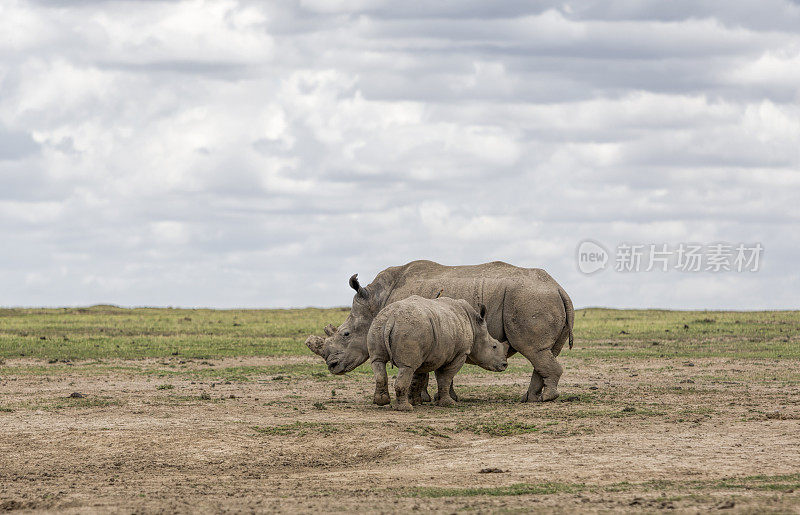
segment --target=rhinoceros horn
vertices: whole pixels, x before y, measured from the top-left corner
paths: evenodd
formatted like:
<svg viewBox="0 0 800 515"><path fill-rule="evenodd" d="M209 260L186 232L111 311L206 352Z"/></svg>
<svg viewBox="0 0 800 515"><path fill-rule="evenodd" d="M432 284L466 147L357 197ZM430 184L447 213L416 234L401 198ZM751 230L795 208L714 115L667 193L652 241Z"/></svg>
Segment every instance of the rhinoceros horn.
<svg viewBox="0 0 800 515"><path fill-rule="evenodd" d="M310 335L305 342L306 346L313 352L327 359L328 349L324 344L326 339L316 335Z"/></svg>
<svg viewBox="0 0 800 515"><path fill-rule="evenodd" d="M331 336L336 332L338 328L337 327L332 325L333 324L328 324L324 329L325 334L330 337Z"/></svg>

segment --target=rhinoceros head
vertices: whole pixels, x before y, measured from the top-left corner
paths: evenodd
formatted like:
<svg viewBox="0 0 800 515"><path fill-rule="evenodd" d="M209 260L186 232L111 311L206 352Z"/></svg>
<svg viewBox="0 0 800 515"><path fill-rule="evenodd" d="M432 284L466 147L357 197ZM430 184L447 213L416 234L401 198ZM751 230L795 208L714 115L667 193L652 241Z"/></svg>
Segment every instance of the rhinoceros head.
<svg viewBox="0 0 800 515"><path fill-rule="evenodd" d="M356 291L353 301L351 311L347 318L338 328L329 324L324 330L328 337L324 339L316 336L311 336L307 339L306 344L310 350L324 358L330 372L337 375L346 373L351 371L366 361L369 356L367 348L367 333L374 317L374 307L368 291L359 284L356 274L351 277L349 281L350 286Z"/></svg>
<svg viewBox="0 0 800 515"><path fill-rule="evenodd" d="M492 337L488 331L486 321L486 307L482 304L478 305L480 310L476 311L465 302L467 306L467 311L472 320L471 320L473 331L473 342L468 357L470 362L488 370L498 372L504 371L507 367L507 356L509 348L509 344L505 342L501 342Z"/></svg>

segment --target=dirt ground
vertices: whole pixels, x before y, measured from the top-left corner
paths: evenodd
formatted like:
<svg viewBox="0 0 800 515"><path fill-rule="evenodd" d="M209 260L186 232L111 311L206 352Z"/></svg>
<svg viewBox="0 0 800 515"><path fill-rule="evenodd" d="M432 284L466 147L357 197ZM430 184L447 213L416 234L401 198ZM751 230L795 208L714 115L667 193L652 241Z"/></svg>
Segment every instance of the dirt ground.
<svg viewBox="0 0 800 515"><path fill-rule="evenodd" d="M291 373L292 368L318 363L313 357L209 360L169 365L163 360L109 362L113 366L137 368L131 372L74 365L75 372L30 372L40 361L8 360L0 373L0 508L73 512L365 511L434 510L585 512L654 510L800 513L800 392L796 370L786 371L786 361L705 359L682 362L666 360L610 361L566 359L560 400L544 404L517 403L530 378L523 362L513 358L510 373L462 372L454 381L462 399L456 409L420 406L409 414L371 405L372 377L363 373L339 378L319 373ZM261 373L242 380L226 381L224 370L251 367L288 367L289 373ZM192 372L223 369L218 379ZM503 473L480 473L485 468L501 469ZM86 397L67 398L74 391Z"/></svg>

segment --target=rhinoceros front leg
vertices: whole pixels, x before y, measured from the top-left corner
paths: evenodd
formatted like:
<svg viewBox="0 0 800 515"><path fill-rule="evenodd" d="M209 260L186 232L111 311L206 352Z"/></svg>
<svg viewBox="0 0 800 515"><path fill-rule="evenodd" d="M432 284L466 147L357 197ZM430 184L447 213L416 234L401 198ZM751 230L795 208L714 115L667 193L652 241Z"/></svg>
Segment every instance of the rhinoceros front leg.
<svg viewBox="0 0 800 515"><path fill-rule="evenodd" d="M395 380L396 403L395 410L402 411L412 411L412 406L409 401L409 391L414 374L414 370L409 367L398 367L398 374Z"/></svg>
<svg viewBox="0 0 800 515"><path fill-rule="evenodd" d="M454 389L454 385L452 379L451 380L449 390L450 397L455 401L459 401L459 398L456 393Z"/></svg>
<svg viewBox="0 0 800 515"><path fill-rule="evenodd" d="M380 406L388 405L390 401L388 389L388 379L386 369L386 362L373 361L371 364L375 378L375 391L373 399L373 403Z"/></svg>
<svg viewBox="0 0 800 515"><path fill-rule="evenodd" d="M452 399L457 402L459 401L459 398L454 389L454 384L451 382L449 390L449 394ZM439 393L438 390L434 397L434 401L438 401L439 397Z"/></svg>
<svg viewBox="0 0 800 515"><path fill-rule="evenodd" d="M461 356L452 362L436 370L436 376L438 388L438 393L439 398L436 404L443 407L451 407L455 405L455 401L450 394L452 387L452 382L455 375L461 368L465 362L466 356Z"/></svg>

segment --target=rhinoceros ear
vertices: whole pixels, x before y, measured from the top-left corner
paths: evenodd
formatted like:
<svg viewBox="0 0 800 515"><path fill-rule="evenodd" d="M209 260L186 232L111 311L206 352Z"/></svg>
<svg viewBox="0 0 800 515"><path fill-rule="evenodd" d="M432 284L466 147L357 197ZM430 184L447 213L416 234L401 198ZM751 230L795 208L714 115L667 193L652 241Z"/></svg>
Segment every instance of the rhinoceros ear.
<svg viewBox="0 0 800 515"><path fill-rule="evenodd" d="M367 291L362 287L361 287L357 278L358 274L354 274L349 280L350 287L354 289L362 298L367 299L368 295Z"/></svg>
<svg viewBox="0 0 800 515"><path fill-rule="evenodd" d="M485 319L486 312L486 308L484 304L480 304L479 306L478 321L482 323Z"/></svg>

